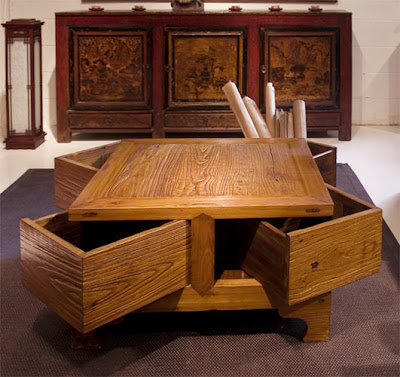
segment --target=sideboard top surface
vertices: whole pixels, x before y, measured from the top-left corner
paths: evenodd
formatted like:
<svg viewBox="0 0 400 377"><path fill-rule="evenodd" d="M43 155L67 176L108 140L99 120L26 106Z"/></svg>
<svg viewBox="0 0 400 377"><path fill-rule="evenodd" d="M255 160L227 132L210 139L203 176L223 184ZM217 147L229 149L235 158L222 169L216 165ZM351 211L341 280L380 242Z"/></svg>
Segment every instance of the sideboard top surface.
<svg viewBox="0 0 400 377"><path fill-rule="evenodd" d="M320 12L312 12L305 10L295 10L275 12L257 10L259 11L251 10L243 10L239 12L233 12L224 10L216 11L192 12L175 12L167 10L158 10L149 10L137 12L136 11L122 10L86 11L79 10L73 11L56 12L55 16L111 16L165 16L190 16L194 17L211 16L247 16L251 15L270 16L289 16L293 15L297 16L301 15L313 17L328 15L349 15L353 14L344 10L330 10L328 11L324 10Z"/></svg>
<svg viewBox="0 0 400 377"><path fill-rule="evenodd" d="M78 197L69 210L70 220L100 220L191 219L203 213L215 218L262 218L266 217L327 216L332 214L333 204L305 140L301 139L155 139L141 140L123 140L115 151Z"/></svg>

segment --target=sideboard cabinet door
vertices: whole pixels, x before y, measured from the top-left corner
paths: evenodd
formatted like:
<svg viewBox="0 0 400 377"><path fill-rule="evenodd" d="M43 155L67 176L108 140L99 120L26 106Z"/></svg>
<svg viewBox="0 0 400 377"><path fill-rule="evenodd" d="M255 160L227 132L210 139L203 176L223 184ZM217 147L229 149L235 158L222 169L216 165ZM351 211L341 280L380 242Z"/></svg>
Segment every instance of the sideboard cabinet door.
<svg viewBox="0 0 400 377"><path fill-rule="evenodd" d="M72 29L72 71L72 89L71 108L99 109L148 108L149 104L150 73L149 64L148 31L111 30L107 31Z"/></svg>
<svg viewBox="0 0 400 377"><path fill-rule="evenodd" d="M338 128L340 124L339 87L340 74L338 40L338 29L327 29L307 30L303 28L299 30L271 29L261 29L262 53L262 63L265 68L262 78L261 92L262 104L265 97L264 89L267 82L272 82L275 88L276 102L277 107L292 108L294 100L301 99L306 102L307 112L307 125L309 130L315 127L327 127Z"/></svg>
<svg viewBox="0 0 400 377"><path fill-rule="evenodd" d="M147 28L123 28L115 25L111 27L102 26L98 27L71 27L69 31L69 47L70 67L69 96L68 127L72 132L135 132L151 132L152 126L151 101L151 30Z"/></svg>
<svg viewBox="0 0 400 377"><path fill-rule="evenodd" d="M168 43L168 110L176 108L202 108L209 109L222 108L229 109L229 104L221 88L229 81L234 82L242 94L245 90L246 73L244 50L245 30L223 30L167 29Z"/></svg>

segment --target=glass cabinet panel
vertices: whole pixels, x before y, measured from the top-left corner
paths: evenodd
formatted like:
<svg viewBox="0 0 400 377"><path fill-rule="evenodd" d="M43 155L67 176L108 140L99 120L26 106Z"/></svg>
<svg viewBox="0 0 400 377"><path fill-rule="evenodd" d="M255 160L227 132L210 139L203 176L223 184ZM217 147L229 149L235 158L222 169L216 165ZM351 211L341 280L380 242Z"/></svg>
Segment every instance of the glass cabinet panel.
<svg viewBox="0 0 400 377"><path fill-rule="evenodd" d="M10 129L13 134L30 134L31 115L30 111L31 107L31 102L30 61L30 53L29 38L10 38L8 45L8 52L9 56L8 60L9 104L11 117L10 122Z"/></svg>
<svg viewBox="0 0 400 377"><path fill-rule="evenodd" d="M42 128L41 121L42 123L42 118L41 113L42 109L41 98L42 100L41 91L41 66L40 61L41 63L40 54L41 54L40 41L39 37L36 37L34 41L34 84L35 92L34 96L35 100L35 125L37 130Z"/></svg>

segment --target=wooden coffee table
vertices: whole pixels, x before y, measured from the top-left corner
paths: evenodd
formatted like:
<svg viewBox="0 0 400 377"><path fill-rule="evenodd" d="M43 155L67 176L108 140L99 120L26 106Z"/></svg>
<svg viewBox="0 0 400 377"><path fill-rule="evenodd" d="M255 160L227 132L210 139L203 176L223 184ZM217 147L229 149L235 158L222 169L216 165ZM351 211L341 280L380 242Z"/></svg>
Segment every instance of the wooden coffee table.
<svg viewBox="0 0 400 377"><path fill-rule="evenodd" d="M331 198L304 139L152 139L123 141L102 168L90 182L69 209L69 217L71 221L122 220L145 220L192 219L191 286L202 296L214 286L214 267L215 219L234 219L283 217L328 216L333 214L333 203Z"/></svg>
<svg viewBox="0 0 400 377"><path fill-rule="evenodd" d="M304 341L329 341L330 327L330 291L379 271L380 264L382 212L378 208L323 182L305 141L300 139L178 139L124 141L111 147L112 155L106 149L81 151L71 173L67 168L70 164L62 157L56 165L58 196L67 202L76 198L69 211L50 215L35 220L21 219L21 273L23 285L76 329L87 341L95 329L134 311L148 312L264 309L277 308L281 317L303 318L308 326ZM92 168L99 162L100 170Z"/></svg>

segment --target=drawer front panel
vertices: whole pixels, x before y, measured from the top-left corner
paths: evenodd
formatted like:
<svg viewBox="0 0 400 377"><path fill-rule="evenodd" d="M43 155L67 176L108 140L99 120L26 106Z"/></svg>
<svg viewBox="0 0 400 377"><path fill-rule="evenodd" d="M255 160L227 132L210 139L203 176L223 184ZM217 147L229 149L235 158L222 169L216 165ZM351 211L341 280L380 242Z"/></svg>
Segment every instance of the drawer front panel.
<svg viewBox="0 0 400 377"><path fill-rule="evenodd" d="M318 226L290 235L289 287L288 292L288 301L290 305L301 302L375 273L379 272L381 256L381 211L367 210L362 213L346 216L323 226Z"/></svg>
<svg viewBox="0 0 400 377"><path fill-rule="evenodd" d="M207 113L198 113L194 114L188 113L167 113L165 116L165 128L168 129L178 128L183 129L195 129L199 128L210 129L241 129L234 115L235 114L223 112L213 113Z"/></svg>
<svg viewBox="0 0 400 377"><path fill-rule="evenodd" d="M94 112L90 113L86 112L84 113L70 113L69 118L69 125L71 129L93 129L94 132L97 129L145 129L150 130L152 126L152 114L120 113L108 113Z"/></svg>

